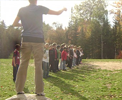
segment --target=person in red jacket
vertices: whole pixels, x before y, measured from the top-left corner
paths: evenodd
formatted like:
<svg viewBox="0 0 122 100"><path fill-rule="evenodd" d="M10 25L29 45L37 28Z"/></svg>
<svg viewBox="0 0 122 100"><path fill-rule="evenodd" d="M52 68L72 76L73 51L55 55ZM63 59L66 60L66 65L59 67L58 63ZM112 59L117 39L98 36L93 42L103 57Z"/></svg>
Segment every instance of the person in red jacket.
<svg viewBox="0 0 122 100"><path fill-rule="evenodd" d="M64 49L61 54L62 61L63 65L63 70L66 70L66 65L65 67L66 63L67 57L66 47L64 47Z"/></svg>

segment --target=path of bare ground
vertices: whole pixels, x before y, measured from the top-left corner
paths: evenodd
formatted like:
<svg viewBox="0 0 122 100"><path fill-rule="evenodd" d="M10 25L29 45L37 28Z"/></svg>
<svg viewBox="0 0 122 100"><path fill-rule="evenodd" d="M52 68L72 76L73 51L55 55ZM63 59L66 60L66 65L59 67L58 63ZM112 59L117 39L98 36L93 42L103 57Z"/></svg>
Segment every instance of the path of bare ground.
<svg viewBox="0 0 122 100"><path fill-rule="evenodd" d="M85 66L83 65L88 66L95 66L95 68L105 69L110 70L118 70L122 69L122 62L86 62L84 63L80 66Z"/></svg>

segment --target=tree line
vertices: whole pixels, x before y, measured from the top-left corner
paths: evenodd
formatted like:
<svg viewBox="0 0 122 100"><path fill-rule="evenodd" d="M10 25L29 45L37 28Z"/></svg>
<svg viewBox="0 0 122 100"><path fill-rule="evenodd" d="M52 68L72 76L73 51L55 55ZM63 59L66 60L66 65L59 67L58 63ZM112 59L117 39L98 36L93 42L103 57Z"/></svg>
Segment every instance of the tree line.
<svg viewBox="0 0 122 100"><path fill-rule="evenodd" d="M103 0L88 0L83 2L71 8L71 16L69 20L69 24L67 28L63 29L61 24L59 23L53 23L53 27L48 24L47 25L44 21L43 26L44 34L45 38L45 42L51 43L55 42L58 44L64 43L71 44L78 46L81 46L84 52L84 58L101 59L99 58L110 59L116 58L119 52L122 48L122 22L121 18L122 18L121 12L122 0L117 1L112 4L113 8L109 11L107 9L107 3ZM1 21L0 24L0 58L8 58L11 53L12 53L14 49L14 45L18 43L20 44L22 28L12 28L14 27L10 26L7 27L4 22L5 21ZM108 19L109 19L108 15L112 15L113 17L113 23L115 24L111 25L111 24Z"/></svg>

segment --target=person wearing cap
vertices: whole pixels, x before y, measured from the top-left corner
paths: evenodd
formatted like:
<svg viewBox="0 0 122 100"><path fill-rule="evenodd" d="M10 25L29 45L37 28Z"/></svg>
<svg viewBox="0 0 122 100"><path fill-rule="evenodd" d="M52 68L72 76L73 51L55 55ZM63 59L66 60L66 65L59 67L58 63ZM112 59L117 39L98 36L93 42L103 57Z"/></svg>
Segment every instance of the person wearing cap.
<svg viewBox="0 0 122 100"><path fill-rule="evenodd" d="M25 83L27 74L27 70L31 54L31 52L33 53L35 64L35 92L37 96L44 96L44 85L43 78L42 63L43 55L44 41L43 24L43 16L44 14L59 15L63 12L67 10L68 9L64 8L58 11L55 11L43 6L37 5L37 0L29 0L29 4L30 3L28 6L20 8L18 12L17 16L14 21L13 24L14 27L23 27L23 31L21 37L22 35L21 48L21 62L19 67L15 84L17 94L24 94L23 90L24 88ZM21 21L21 23L18 22Z"/></svg>

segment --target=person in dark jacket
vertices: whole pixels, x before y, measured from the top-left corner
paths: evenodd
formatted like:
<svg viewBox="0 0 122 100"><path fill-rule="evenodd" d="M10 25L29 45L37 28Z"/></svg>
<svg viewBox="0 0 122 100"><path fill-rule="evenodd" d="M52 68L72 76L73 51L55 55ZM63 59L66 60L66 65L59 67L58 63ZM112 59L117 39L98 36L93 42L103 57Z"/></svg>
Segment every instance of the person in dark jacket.
<svg viewBox="0 0 122 100"><path fill-rule="evenodd" d="M77 47L76 56L77 54L76 63L77 67L79 64L80 54L79 49L81 48Z"/></svg>
<svg viewBox="0 0 122 100"><path fill-rule="evenodd" d="M50 59L49 57L50 61L49 59L50 64L51 68L50 66L50 71L53 71L55 74L56 70L57 66L56 68L57 62L57 56L56 43L53 43L52 45L52 49L49 50L49 55Z"/></svg>
<svg viewBox="0 0 122 100"><path fill-rule="evenodd" d="M71 46L73 45L69 46L69 57L68 66L71 70L73 59L73 46Z"/></svg>

